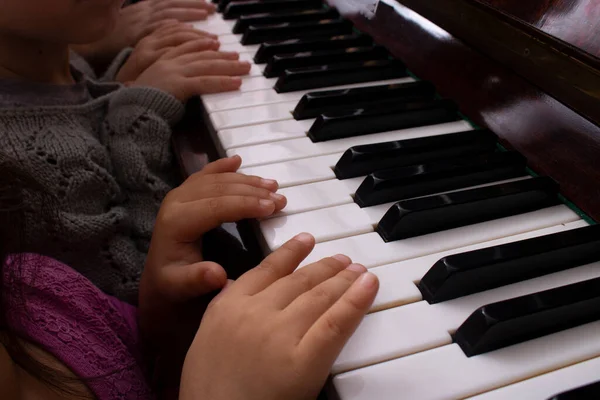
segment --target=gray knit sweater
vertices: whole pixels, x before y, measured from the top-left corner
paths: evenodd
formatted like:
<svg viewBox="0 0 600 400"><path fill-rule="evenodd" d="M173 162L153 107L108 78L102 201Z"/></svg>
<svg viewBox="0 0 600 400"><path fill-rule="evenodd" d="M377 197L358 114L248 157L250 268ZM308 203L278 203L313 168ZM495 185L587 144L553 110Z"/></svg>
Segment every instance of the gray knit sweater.
<svg viewBox="0 0 600 400"><path fill-rule="evenodd" d="M171 126L182 117L185 106L171 95L150 88L125 88L113 83L100 83L73 71L78 83L71 87L0 81L0 150L16 161L18 165L36 178L44 189L55 197L56 204L49 209L40 196L26 193L26 236L31 250L51 256L76 269L104 291L130 302L136 302L139 281L156 215L163 198L175 182L170 145Z"/></svg>

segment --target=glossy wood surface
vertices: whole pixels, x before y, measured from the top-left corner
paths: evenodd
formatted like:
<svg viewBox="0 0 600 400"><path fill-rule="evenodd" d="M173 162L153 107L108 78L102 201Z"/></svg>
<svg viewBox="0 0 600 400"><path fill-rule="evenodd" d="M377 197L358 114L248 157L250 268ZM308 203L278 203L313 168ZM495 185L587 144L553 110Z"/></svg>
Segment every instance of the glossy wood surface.
<svg viewBox="0 0 600 400"><path fill-rule="evenodd" d="M456 100L462 113L479 125L490 129L496 133L507 147L515 149L527 157L529 165L535 172L553 177L560 185L562 194L595 219L600 221L600 128L498 62L466 45L446 31L405 6L398 4L390 5L382 2L379 6L375 17L370 20L358 15L352 18L359 28L370 34L380 43L388 47L394 55L405 62L410 70L419 78L433 82L441 95Z"/></svg>
<svg viewBox="0 0 600 400"><path fill-rule="evenodd" d="M527 23L472 0L402 0L402 4L415 11L468 45L508 67L544 91L600 126L600 60L577 48L546 34ZM389 4L397 4L390 0Z"/></svg>
<svg viewBox="0 0 600 400"><path fill-rule="evenodd" d="M598 35L600 31L600 2L595 0L475 0L520 19L536 27L547 34L554 36L599 58L600 54L600 41Z"/></svg>

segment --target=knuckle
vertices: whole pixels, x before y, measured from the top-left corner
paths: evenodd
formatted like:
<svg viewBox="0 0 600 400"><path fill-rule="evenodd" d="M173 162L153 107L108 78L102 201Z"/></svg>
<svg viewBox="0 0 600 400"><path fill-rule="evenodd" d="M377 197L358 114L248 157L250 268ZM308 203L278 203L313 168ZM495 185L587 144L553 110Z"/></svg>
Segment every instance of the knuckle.
<svg viewBox="0 0 600 400"><path fill-rule="evenodd" d="M212 185L212 187L211 192L217 195L222 195L225 193L226 189L224 184L222 183L216 183Z"/></svg>
<svg viewBox="0 0 600 400"><path fill-rule="evenodd" d="M338 320L332 315L327 315L325 316L324 317L324 321L325 325L331 336L336 337L342 337L343 335L343 330Z"/></svg>
<svg viewBox="0 0 600 400"><path fill-rule="evenodd" d="M302 251L306 248L306 245L302 242L296 239L294 239L289 241L279 248L283 251L288 252L292 254L296 254Z"/></svg>
<svg viewBox="0 0 600 400"><path fill-rule="evenodd" d="M297 273L293 274L292 274L290 278L291 278L295 286L296 286L302 289L302 292L306 292L312 289L314 285L313 284L312 280L308 274L300 272Z"/></svg>
<svg viewBox="0 0 600 400"><path fill-rule="evenodd" d="M327 269L332 273L336 273L340 271L340 269L344 267L343 263L331 257L327 257L327 258L322 259L319 263L322 267Z"/></svg>
<svg viewBox="0 0 600 400"><path fill-rule="evenodd" d="M264 260L264 261L259 264L258 268L262 271L266 273L271 273L277 270L276 265L271 261L267 259Z"/></svg>
<svg viewBox="0 0 600 400"><path fill-rule="evenodd" d="M315 301L319 303L330 304L331 304L337 300L333 294L329 291L328 291L321 287L317 286L311 291L311 295L314 300Z"/></svg>
<svg viewBox="0 0 600 400"><path fill-rule="evenodd" d="M241 197L242 201L242 205L243 209L248 210L253 210L259 207L258 199L254 197L247 196L243 196Z"/></svg>
<svg viewBox="0 0 600 400"><path fill-rule="evenodd" d="M357 313L362 313L366 312L363 309L363 305L360 303L354 298L350 296L344 296L343 300L347 307L351 309L353 311Z"/></svg>
<svg viewBox="0 0 600 400"><path fill-rule="evenodd" d="M221 204L220 200L216 198L211 198L213 199L209 199L208 204L208 208L211 215L217 215L219 212L221 208Z"/></svg>

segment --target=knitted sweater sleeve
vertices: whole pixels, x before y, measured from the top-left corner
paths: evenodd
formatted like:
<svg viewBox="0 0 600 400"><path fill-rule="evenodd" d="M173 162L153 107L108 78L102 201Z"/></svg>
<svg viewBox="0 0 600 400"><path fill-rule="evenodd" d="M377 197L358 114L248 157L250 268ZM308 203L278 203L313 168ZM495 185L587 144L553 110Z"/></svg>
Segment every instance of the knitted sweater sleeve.
<svg viewBox="0 0 600 400"><path fill-rule="evenodd" d="M157 210L163 198L173 185L173 160L170 146L171 126L183 117L184 105L171 95L152 88L123 88L112 94L101 134L110 154L116 179L127 195L133 218L139 221L139 224L134 224L142 229L138 234L145 238L150 236L155 215L135 215L140 210ZM143 225L141 221L146 221Z"/></svg>

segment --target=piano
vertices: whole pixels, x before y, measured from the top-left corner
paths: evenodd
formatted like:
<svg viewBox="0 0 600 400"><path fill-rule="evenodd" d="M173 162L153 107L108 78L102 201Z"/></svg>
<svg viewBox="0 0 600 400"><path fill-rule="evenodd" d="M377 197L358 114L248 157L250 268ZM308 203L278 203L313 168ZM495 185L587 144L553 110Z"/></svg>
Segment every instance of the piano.
<svg viewBox="0 0 600 400"><path fill-rule="evenodd" d="M318 242L304 265L335 253L345 253L380 277L380 290L371 310L335 362L327 388L327 398L340 400L455 399L600 399L600 228L596 223L600 218L600 49L596 38L600 28L600 5L590 0L442 0L396 0L339 2L344 8L366 4L362 12L346 14L319 0L219 0L219 12L195 26L219 35L222 50L234 50L254 65L238 92L204 95L191 109L173 143L184 171L190 175L211 159L237 154L243 157L241 172L277 179L289 205L281 213L263 221L248 222L254 233L229 230L252 260L274 250L299 231L311 232Z"/></svg>

